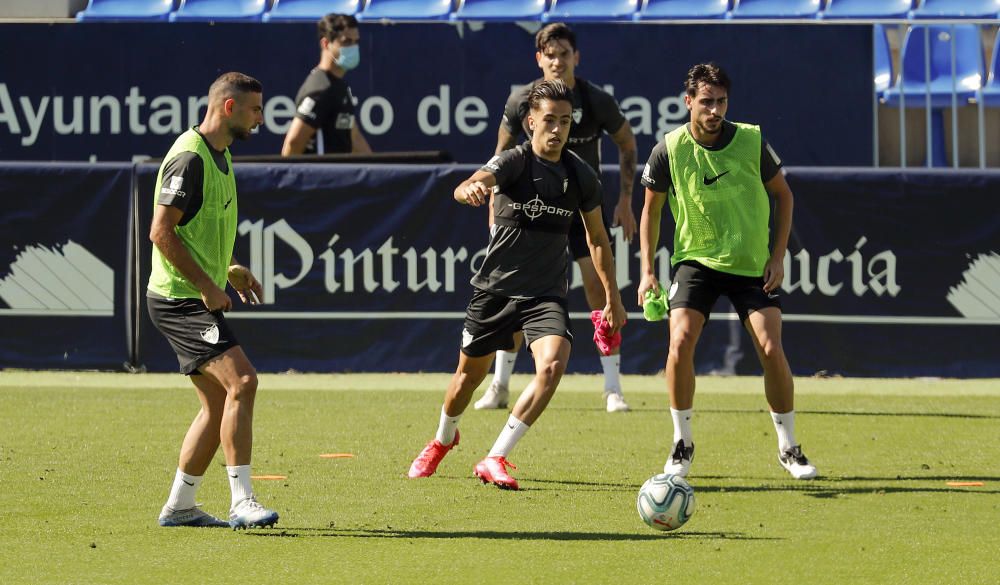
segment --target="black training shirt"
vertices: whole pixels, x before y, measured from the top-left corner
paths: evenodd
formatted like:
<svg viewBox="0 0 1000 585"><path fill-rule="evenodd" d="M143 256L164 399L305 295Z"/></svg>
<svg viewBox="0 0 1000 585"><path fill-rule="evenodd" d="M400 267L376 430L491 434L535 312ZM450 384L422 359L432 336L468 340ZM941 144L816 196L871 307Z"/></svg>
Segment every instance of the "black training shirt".
<svg viewBox="0 0 1000 585"><path fill-rule="evenodd" d="M595 85L581 78L576 78L573 90L573 118L567 147L586 161L596 172L600 173L600 139L603 133L614 134L627 122L614 97ZM531 134L527 120L529 109L527 101L530 91L541 80L537 80L513 91L507 101L504 111L502 126L517 139L522 132L530 138Z"/></svg>
<svg viewBox="0 0 1000 585"><path fill-rule="evenodd" d="M475 287L503 296L514 298L531 298L547 296L566 297L568 283L567 232L571 221L582 211L591 211L601 204L601 186L597 175L582 159L570 152L564 152L562 160L556 164L535 156L528 142L492 157L480 170L493 174L498 182L494 195L493 210L498 223L494 226L486 257L471 282ZM517 218L521 225L513 226L500 224ZM522 176L530 165L531 177Z"/></svg>
<svg viewBox="0 0 1000 585"><path fill-rule="evenodd" d="M355 100L347 83L329 72L316 68L311 71L301 86L296 96L296 116L308 125L316 129L316 133L304 149L306 154L350 153L352 149L351 131L355 123Z"/></svg>

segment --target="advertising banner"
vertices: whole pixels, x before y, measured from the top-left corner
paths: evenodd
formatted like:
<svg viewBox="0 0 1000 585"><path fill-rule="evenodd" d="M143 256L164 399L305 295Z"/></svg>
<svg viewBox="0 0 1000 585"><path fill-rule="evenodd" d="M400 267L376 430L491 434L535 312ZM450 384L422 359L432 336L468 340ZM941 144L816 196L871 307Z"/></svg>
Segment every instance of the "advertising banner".
<svg viewBox="0 0 1000 585"><path fill-rule="evenodd" d="M451 191L476 168L462 165L427 166L259 165L237 165L240 218L235 255L261 278L266 301L263 307L238 307L229 316L256 365L264 371L439 371L451 369L459 348L464 309L472 290L468 280L483 258L488 241L486 210L457 205ZM785 315L785 346L796 374L823 372L871 376L945 375L950 376L1000 375L995 349L1000 346L1000 228L991 195L1000 185L1000 173L930 173L920 179L889 171L790 169L789 180L796 193L795 227L787 256L782 296ZM650 373L663 368L667 345L667 323L645 323L635 300L639 274L638 240L630 244L613 228L617 280L631 320L624 333L623 372ZM698 351L699 371L758 372L755 352L726 301L719 301ZM570 371L600 372L578 273L574 274L570 302L577 337ZM172 354L140 312L140 363L154 369L173 369ZM140 235L148 229L155 165L139 165ZM655 264L660 281L669 283L672 223L666 213ZM140 251L140 284L148 277L148 242ZM605 167L605 184L618 184L615 169Z"/></svg>
<svg viewBox="0 0 1000 585"><path fill-rule="evenodd" d="M127 358L126 341L128 334L125 312L129 223L128 218L132 173L132 164L67 164L7 163L0 165L0 332L0 368L85 368L120 369Z"/></svg>
<svg viewBox="0 0 1000 585"><path fill-rule="evenodd" d="M240 71L261 79L264 87L264 123L258 136L240 148L240 155L278 154L295 110L294 97L307 74L319 61L318 41L313 23L64 23L55 24L5 24L0 39L0 54L8 56L0 69L0 160L132 161L134 157L161 157L177 134L202 120L208 86L223 71ZM639 162L644 162L655 142L689 117L683 98L683 81L694 63L714 61L725 67L733 80L728 118L761 125L769 142L788 165L870 165L872 160L872 72L870 27L855 25L792 26L719 24L690 26L576 23L580 63L575 73L614 94L638 139ZM448 151L458 162L479 163L494 152L503 108L511 89L542 76L535 60L534 34L539 23L381 24L361 24L361 65L345 77L357 102L356 120L375 151ZM617 164L618 156L612 141L603 141L604 163Z"/></svg>

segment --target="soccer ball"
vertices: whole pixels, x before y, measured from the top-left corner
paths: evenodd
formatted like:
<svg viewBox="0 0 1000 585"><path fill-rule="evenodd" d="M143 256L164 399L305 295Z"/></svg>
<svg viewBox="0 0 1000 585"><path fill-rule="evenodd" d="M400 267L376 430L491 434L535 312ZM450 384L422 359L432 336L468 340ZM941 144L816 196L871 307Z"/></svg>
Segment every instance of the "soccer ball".
<svg viewBox="0 0 1000 585"><path fill-rule="evenodd" d="M670 474L659 474L648 479L640 488L637 501L637 509L640 516L645 523L654 529L662 531L670 531L678 528L688 521L695 511L695 500L693 488L681 476Z"/></svg>

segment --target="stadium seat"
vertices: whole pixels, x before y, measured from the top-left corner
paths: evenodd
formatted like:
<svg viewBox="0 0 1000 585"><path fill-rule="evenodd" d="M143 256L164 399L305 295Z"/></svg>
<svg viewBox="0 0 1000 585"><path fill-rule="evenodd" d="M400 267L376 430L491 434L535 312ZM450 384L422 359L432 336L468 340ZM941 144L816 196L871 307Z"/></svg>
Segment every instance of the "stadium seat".
<svg viewBox="0 0 1000 585"><path fill-rule="evenodd" d="M943 110L952 106L953 92L958 107L967 104L969 99L976 95L981 86L984 70L982 43L978 26L965 24L956 25L911 26L904 39L901 56L901 80L884 92L884 102L890 106L899 107L901 93L905 99L905 107L926 108L928 94L932 111L930 129L932 136L929 157L932 167L946 166ZM926 64L925 32L929 33L930 77L925 74ZM952 47L954 43L955 68L952 76Z"/></svg>
<svg viewBox="0 0 1000 585"><path fill-rule="evenodd" d="M543 16L543 21L547 22L570 21L600 21L633 20L641 0L553 0L550 8Z"/></svg>
<svg viewBox="0 0 1000 585"><path fill-rule="evenodd" d="M81 22L90 21L120 21L124 20L137 21L166 21L175 7L175 0L89 0L87 7L76 15L76 19Z"/></svg>
<svg viewBox="0 0 1000 585"><path fill-rule="evenodd" d="M916 5L916 0L828 0L825 10L819 14L822 19L832 19L853 18L864 19L887 18L906 18L909 12Z"/></svg>
<svg viewBox="0 0 1000 585"><path fill-rule="evenodd" d="M775 18L815 18L821 9L821 0L740 0L730 14L732 18L766 19Z"/></svg>
<svg viewBox="0 0 1000 585"><path fill-rule="evenodd" d="M383 20L442 20L449 19L452 11L452 0L369 0L364 10L355 16L360 20L372 21Z"/></svg>
<svg viewBox="0 0 1000 585"><path fill-rule="evenodd" d="M891 52L886 32L884 26L880 24L873 25L873 53L874 73L873 77L875 90L879 98L883 97L885 91L889 88L892 83L893 75L893 66Z"/></svg>
<svg viewBox="0 0 1000 585"><path fill-rule="evenodd" d="M928 80L932 108L950 107L952 103L952 41L955 49L955 88L959 105L963 105L973 97L982 84L984 70L983 53L979 27L975 25L958 24L956 25L913 26L906 32L901 53L901 70L902 80L885 92L886 103L892 106L898 106L900 93L904 94L906 107L925 107L928 90ZM930 80L925 76L925 30L929 30L930 48Z"/></svg>
<svg viewBox="0 0 1000 585"><path fill-rule="evenodd" d="M267 7L267 0L182 0L177 10L170 15L170 22L181 21L228 21L259 22Z"/></svg>
<svg viewBox="0 0 1000 585"><path fill-rule="evenodd" d="M1000 107L1000 42L995 42L993 49L991 61L989 69L989 79L985 86L981 89L980 98L986 106L995 107ZM1000 27L997 32L1000 36Z"/></svg>
<svg viewBox="0 0 1000 585"><path fill-rule="evenodd" d="M492 20L515 21L527 21L540 20L546 9L546 0L464 0L451 18L455 20Z"/></svg>
<svg viewBox="0 0 1000 585"><path fill-rule="evenodd" d="M725 18L731 7L731 0L647 0L636 16L636 20L673 19L704 19Z"/></svg>
<svg viewBox="0 0 1000 585"><path fill-rule="evenodd" d="M363 0L275 0L271 9L263 15L263 21L267 22L274 21L299 21L304 20L317 21L326 14L331 13L354 15L362 8Z"/></svg>
<svg viewBox="0 0 1000 585"><path fill-rule="evenodd" d="M944 18L994 18L1000 16L1000 2L996 0L924 0L921 5L910 13L911 18L923 18L927 19Z"/></svg>

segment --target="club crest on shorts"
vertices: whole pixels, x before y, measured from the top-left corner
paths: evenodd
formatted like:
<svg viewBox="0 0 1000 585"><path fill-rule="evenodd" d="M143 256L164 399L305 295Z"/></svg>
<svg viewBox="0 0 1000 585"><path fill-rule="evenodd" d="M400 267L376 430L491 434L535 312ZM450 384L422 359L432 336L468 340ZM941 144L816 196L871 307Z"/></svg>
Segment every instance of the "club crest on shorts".
<svg viewBox="0 0 1000 585"><path fill-rule="evenodd" d="M207 343L214 344L218 343L220 336L219 328L217 324L214 324L199 333L201 336Z"/></svg>
<svg viewBox="0 0 1000 585"><path fill-rule="evenodd" d="M467 329L463 329L462 334L462 348L467 347L473 340L473 336Z"/></svg>
<svg viewBox="0 0 1000 585"><path fill-rule="evenodd" d="M673 282L670 287L668 296L668 300L672 300L677 291L679 286L677 282Z"/></svg>
<svg viewBox="0 0 1000 585"><path fill-rule="evenodd" d="M574 123L579 124L582 119L582 108L574 108L572 112L572 118Z"/></svg>

